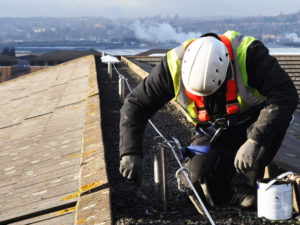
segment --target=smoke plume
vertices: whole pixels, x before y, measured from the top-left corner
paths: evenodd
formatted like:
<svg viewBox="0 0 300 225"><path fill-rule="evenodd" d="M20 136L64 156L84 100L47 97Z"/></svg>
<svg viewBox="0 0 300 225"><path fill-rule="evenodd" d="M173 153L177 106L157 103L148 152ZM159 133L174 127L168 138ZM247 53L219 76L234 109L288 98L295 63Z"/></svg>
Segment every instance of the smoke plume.
<svg viewBox="0 0 300 225"><path fill-rule="evenodd" d="M285 38L291 42L300 42L300 39L296 33L289 33L285 35Z"/></svg>
<svg viewBox="0 0 300 225"><path fill-rule="evenodd" d="M193 38L200 37L201 33L190 32L186 33L182 32L177 32L176 29L169 24L167 23L142 23L138 20L132 24L132 27L137 39L157 43L161 43L174 42L181 43L188 39Z"/></svg>

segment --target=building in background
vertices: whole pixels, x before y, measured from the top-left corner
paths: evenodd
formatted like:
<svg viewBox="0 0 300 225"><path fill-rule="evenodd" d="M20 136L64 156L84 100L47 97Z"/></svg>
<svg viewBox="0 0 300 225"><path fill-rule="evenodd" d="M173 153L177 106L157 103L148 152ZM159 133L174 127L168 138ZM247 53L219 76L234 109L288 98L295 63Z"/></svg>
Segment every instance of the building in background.
<svg viewBox="0 0 300 225"><path fill-rule="evenodd" d="M18 76L18 62L16 58L9 56L5 54L0 54L0 82L3 82L14 78Z"/></svg>
<svg viewBox="0 0 300 225"><path fill-rule="evenodd" d="M57 51L53 51L31 59L29 59L30 65L30 72L33 72L38 71L42 69L57 65L65 62L89 55L100 56L100 52L93 50L59 50Z"/></svg>

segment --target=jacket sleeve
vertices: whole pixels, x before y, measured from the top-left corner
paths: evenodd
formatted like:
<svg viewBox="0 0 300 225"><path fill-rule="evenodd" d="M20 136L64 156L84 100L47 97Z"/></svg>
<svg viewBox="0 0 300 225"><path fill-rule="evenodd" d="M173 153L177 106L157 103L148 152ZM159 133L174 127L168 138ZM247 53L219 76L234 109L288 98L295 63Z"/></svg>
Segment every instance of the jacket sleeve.
<svg viewBox="0 0 300 225"><path fill-rule="evenodd" d="M147 120L153 116L160 108L174 97L174 91L173 82L168 67L166 57L164 57L160 63L152 69L148 77L144 79L142 83L137 86L134 91L127 96L120 112L120 141L119 148L121 157L128 154L137 154L142 156L142 147L143 133L147 123Z"/></svg>
<svg viewBox="0 0 300 225"><path fill-rule="evenodd" d="M248 74L248 85L254 87L263 95L267 97L262 109L257 120L248 130L248 138L252 139L266 148L276 139L278 134L285 132L289 125L293 113L298 103L299 99L296 88L289 76L280 66L277 60L269 54L268 49L259 41L254 41L249 47L247 51L246 67Z"/></svg>

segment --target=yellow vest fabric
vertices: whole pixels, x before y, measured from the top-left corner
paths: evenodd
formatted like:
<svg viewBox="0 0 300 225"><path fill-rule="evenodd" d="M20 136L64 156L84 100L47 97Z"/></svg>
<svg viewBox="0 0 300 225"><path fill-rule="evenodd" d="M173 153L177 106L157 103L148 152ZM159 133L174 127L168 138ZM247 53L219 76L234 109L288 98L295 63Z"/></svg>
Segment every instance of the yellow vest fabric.
<svg viewBox="0 0 300 225"><path fill-rule="evenodd" d="M240 111L245 111L251 106L259 104L265 100L265 97L260 94L255 88L249 87L248 82L248 74L246 68L246 64L247 50L251 43L256 40L254 37L248 36L245 37L238 32L229 30L223 34L231 41L234 57L234 67L237 83L238 95L237 99L239 103ZM195 38L186 41L179 46L171 50L167 54L167 59L168 65L173 81L174 88L175 94L174 100L180 104L182 108L186 111L186 115L189 121L196 124L200 122L198 118L197 114L195 110L195 103L190 99L186 96L183 84L181 80L181 65L184 54L186 48Z"/></svg>

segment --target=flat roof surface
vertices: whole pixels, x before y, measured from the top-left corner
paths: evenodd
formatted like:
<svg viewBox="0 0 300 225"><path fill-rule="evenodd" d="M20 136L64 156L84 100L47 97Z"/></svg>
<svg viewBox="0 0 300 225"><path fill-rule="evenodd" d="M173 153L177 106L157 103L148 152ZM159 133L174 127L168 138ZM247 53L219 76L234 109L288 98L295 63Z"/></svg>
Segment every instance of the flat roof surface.
<svg viewBox="0 0 300 225"><path fill-rule="evenodd" d="M286 170L295 172L300 173L300 150L299 152L300 146L300 112L295 112L294 114L294 118L292 122L287 130L285 137L281 146L274 159L274 162Z"/></svg>
<svg viewBox="0 0 300 225"><path fill-rule="evenodd" d="M95 60L93 56L85 57L6 82L0 84L0 224L12 223L17 224L75 224L80 220L82 224L87 220L93 224L104 220L110 223L110 216L109 205L109 189L103 185L107 185L107 178L100 168L105 168L100 121L100 109ZM97 189L97 197L93 192L86 194L90 191ZM89 206L84 212L82 208ZM94 209L102 210L103 214Z"/></svg>

